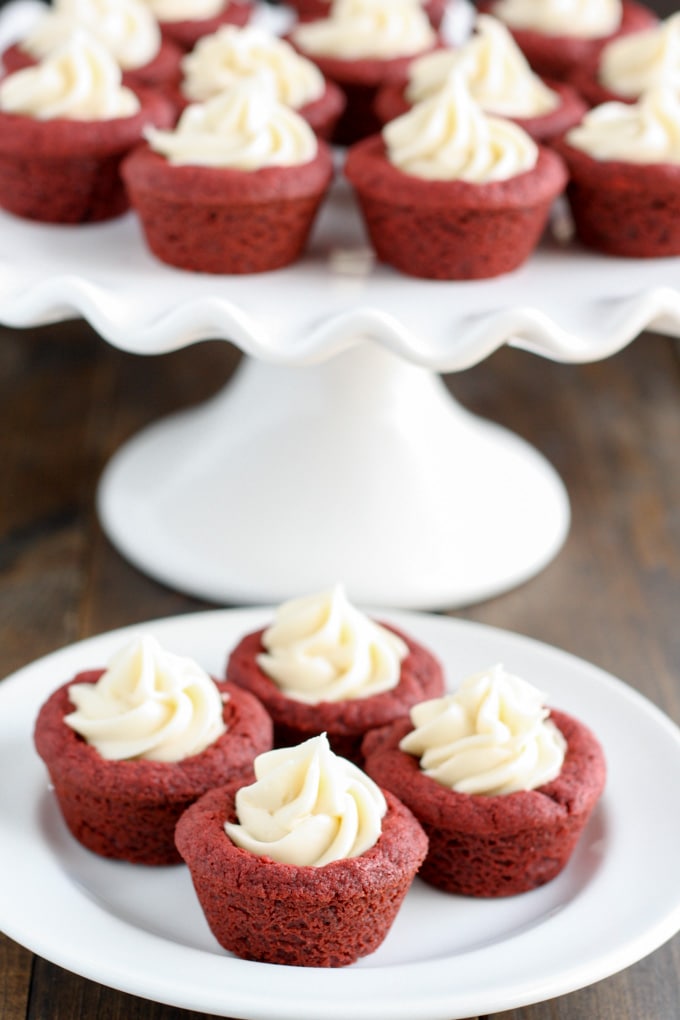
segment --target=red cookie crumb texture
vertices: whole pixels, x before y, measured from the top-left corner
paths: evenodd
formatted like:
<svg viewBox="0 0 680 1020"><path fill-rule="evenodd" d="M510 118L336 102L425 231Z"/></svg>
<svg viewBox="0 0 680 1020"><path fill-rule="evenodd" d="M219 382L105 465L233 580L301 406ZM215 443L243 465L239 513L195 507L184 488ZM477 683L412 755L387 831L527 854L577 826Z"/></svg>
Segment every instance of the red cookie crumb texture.
<svg viewBox="0 0 680 1020"><path fill-rule="evenodd" d="M638 258L653 258L680 255L680 166L671 164L644 164L596 160L580 150L572 147L562 138L553 143L568 165L570 176L567 193L577 235L584 245L610 255Z"/></svg>
<svg viewBox="0 0 680 1020"><path fill-rule="evenodd" d="M159 21L159 26L165 39L187 51L193 48L201 37L213 34L225 25L245 26L250 21L253 9L250 0L225 0L224 9L218 14L210 18L196 19L187 19L179 21Z"/></svg>
<svg viewBox="0 0 680 1020"><path fill-rule="evenodd" d="M585 38L574 36L549 35L533 30L508 27L518 45L534 70L547 78L568 79L572 69L582 62L592 60L609 41L620 36L642 30L658 23L658 17L652 10L632 0L624 0L622 7L622 20L617 30L609 35L595 38ZM481 0L477 8L482 13L494 15L495 0Z"/></svg>
<svg viewBox="0 0 680 1020"><path fill-rule="evenodd" d="M601 746L586 725L555 709L550 716L567 740L567 754L559 777L538 789L497 796L460 794L432 780L421 771L418 758L399 750L399 741L411 728L410 722L402 721L367 735L364 743L365 769L373 780L389 789L415 813L429 837L429 852L419 874L426 882L446 892L476 897L498 897L523 893L551 881L565 867L605 785L606 766Z"/></svg>
<svg viewBox="0 0 680 1020"><path fill-rule="evenodd" d="M129 88L153 89L168 85L178 80L181 72L180 64L183 52L175 43L167 39L163 39L158 52L154 58L146 64L134 69L130 69L122 71L122 83ZM18 43L11 44L2 54L2 63L8 74L38 64L37 60Z"/></svg>
<svg viewBox="0 0 680 1020"><path fill-rule="evenodd" d="M413 60L436 47L403 57L389 59L371 58L344 59L312 53L297 45L294 30L287 38L299 53L317 65L326 79L335 82L342 90L346 99L346 106L336 125L332 139L334 144L347 146L380 130L381 125L374 108L378 90L385 81L406 78L409 65Z"/></svg>
<svg viewBox="0 0 680 1020"><path fill-rule="evenodd" d="M75 224L105 220L118 216L128 209L129 203L120 174L120 162L140 140L145 126L170 127L175 114L170 103L159 94L137 90L142 109L134 116L100 121L80 121L61 118L46 120L0 111L0 206L19 217L47 222Z"/></svg>
<svg viewBox="0 0 680 1020"><path fill-rule="evenodd" d="M232 651L227 664L227 679L252 692L266 707L274 722L274 746L293 746L326 731L333 752L362 766L361 743L368 730L408 716L410 708L418 702L441 695L445 689L442 667L432 653L395 628L388 627L408 644L409 653L402 663L399 684L392 690L367 697L310 705L290 698L262 671L256 661L259 654L265 651L261 641L263 630L246 635Z"/></svg>
<svg viewBox="0 0 680 1020"><path fill-rule="evenodd" d="M577 91L565 82L546 81L547 86L559 95L559 105L553 110L535 117L507 117L522 128L537 142L545 142L563 133L581 120L588 107ZM409 111L413 107L405 95L406 83L393 81L383 85L379 90L373 107L382 125Z"/></svg>
<svg viewBox="0 0 680 1020"><path fill-rule="evenodd" d="M384 940L427 851L427 838L412 813L387 791L388 808L380 837L376 845L358 857L333 862L321 867L299 867L256 856L234 845L223 830L225 821L236 822L234 803L236 783L209 792L181 816L175 833L178 849L190 870L197 896L214 936L222 947L247 960L306 967L341 967L375 951Z"/></svg>
<svg viewBox="0 0 680 1020"><path fill-rule="evenodd" d="M309 163L287 167L267 167L253 171L186 165L174 166L144 143L124 161L122 172L132 205L139 215L149 249L163 262L183 269L206 273L227 274L257 273L277 269L294 262L302 253L317 211L332 179L333 169L330 151L320 139L317 154Z"/></svg>
<svg viewBox="0 0 680 1020"><path fill-rule="evenodd" d="M561 158L546 148L540 146L537 164L532 170L503 181L479 184L460 181L425 180L402 172L388 161L382 136L375 136L356 144L349 150L344 173L356 191L370 239L379 259L412 276L444 280L488 278L512 271L526 260L538 243L545 227L552 202L563 190L568 177Z"/></svg>
<svg viewBox="0 0 680 1020"><path fill-rule="evenodd" d="M55 691L40 709L35 728L35 745L47 768L62 815L73 836L88 849L104 857L151 865L173 864L181 860L174 843L175 825L182 812L208 789L237 778L240 784L254 780L253 761L256 756L272 747L272 723L262 705L247 692L227 683L216 682L221 693L230 695L224 705L223 717L228 730L203 752L174 763L141 760L117 761L106 760L62 720L74 707L67 696L71 682L97 682L102 670L83 672Z"/></svg>

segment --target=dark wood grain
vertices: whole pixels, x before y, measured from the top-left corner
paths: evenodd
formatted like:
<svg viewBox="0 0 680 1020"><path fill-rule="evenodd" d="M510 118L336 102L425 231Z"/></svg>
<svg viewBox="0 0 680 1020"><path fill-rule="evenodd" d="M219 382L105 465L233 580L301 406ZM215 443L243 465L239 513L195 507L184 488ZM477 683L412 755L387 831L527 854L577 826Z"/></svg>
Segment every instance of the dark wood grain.
<svg viewBox="0 0 680 1020"><path fill-rule="evenodd" d="M675 341L646 333L617 356L593 365L564 366L511 349L502 350L481 365L447 380L464 405L511 428L545 453L566 482L572 501L573 524L564 550L542 573L516 590L453 614L522 632L571 651L617 674L680 722L680 628L676 625L680 574L680 369ZM79 637L146 619L204 608L202 603L154 583L123 560L103 537L93 505L97 479L113 451L148 421L207 398L227 381L240 356L228 344L204 343L175 354L147 359L115 351L80 322L27 331L0 330L0 676ZM69 974L0 936L0 1016L5 1020L194 1020L201 1015L147 1002ZM671 1020L677 1013L680 940L676 938L641 962L598 984L555 1000L493 1016L495 1020Z"/></svg>

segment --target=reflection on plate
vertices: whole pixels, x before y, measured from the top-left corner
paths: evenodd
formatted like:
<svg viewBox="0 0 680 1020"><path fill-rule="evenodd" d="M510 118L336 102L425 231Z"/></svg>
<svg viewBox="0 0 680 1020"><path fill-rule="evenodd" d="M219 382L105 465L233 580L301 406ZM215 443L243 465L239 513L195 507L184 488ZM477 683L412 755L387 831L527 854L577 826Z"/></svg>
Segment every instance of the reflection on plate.
<svg viewBox="0 0 680 1020"><path fill-rule="evenodd" d="M84 850L68 835L47 785L45 770L32 747L32 727L38 707L50 691L82 668L100 666L133 630L150 629L170 649L194 657L215 674L222 670L227 653L241 635L262 625L271 615L265 608L186 615L92 638L40 660L0 684L0 773L8 779L0 790L0 926L11 937L46 958L88 978L151 999L214 1014L265 1020L345 1020L349 1015L358 1020L451 1020L528 1004L576 989L624 968L660 946L680 928L680 891L675 850L680 840L680 816L667 810L665 781L680 768L680 730L638 693L591 665L529 639L466 622L409 613L381 613L431 647L442 659L452 687L468 673L500 661L547 692L550 703L584 719L601 738L610 768L607 789L567 869L554 883L525 895L498 901L477 901L441 894L416 880L385 943L372 956L341 970L300 969L241 961L221 950L208 931L184 866L152 869L102 860ZM609 923L614 907L618 923Z"/></svg>

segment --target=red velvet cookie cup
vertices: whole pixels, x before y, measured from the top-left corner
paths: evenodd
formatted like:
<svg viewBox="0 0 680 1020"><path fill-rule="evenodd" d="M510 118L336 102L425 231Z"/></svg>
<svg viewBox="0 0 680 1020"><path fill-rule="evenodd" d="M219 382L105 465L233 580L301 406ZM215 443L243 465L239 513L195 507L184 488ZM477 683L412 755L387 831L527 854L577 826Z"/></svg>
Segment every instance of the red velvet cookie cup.
<svg viewBox="0 0 680 1020"><path fill-rule="evenodd" d="M420 701L441 695L444 690L444 679L441 665L432 653L395 628L388 627L405 641L409 650L407 657L402 661L400 683L392 690L366 697L310 705L290 698L262 671L257 662L257 656L265 651L262 642L263 629L247 635L238 643L229 656L226 673L228 680L252 692L266 707L274 722L275 747L295 745L322 732L326 732L333 752L362 766L361 745L364 736L369 729L382 726L399 718L407 717L411 707Z"/></svg>
<svg viewBox="0 0 680 1020"><path fill-rule="evenodd" d="M429 838L429 852L419 874L424 881L446 892L473 897L493 898L523 893L553 880L565 867L604 788L606 773L604 756L598 741L586 726L562 712L552 711L551 718L567 740L567 752L559 777L534 790L494 796L461 794L442 785L421 772L418 758L399 750L399 741L411 728L410 721L402 721L367 735L364 744L365 771L374 781L393 792L417 816Z"/></svg>
<svg viewBox="0 0 680 1020"><path fill-rule="evenodd" d="M549 81L545 83L559 96L559 103L555 109L541 115L530 117L507 117L528 133L536 142L544 143L560 135L580 122L587 109L587 105L576 90L566 83ZM405 94L407 83L394 81L384 84L379 90L375 100L374 109L382 125L408 112L412 107ZM489 109L488 114L494 114Z"/></svg>
<svg viewBox="0 0 680 1020"><path fill-rule="evenodd" d="M380 260L409 275L428 279L455 280L493 277L514 270L526 260L535 248L545 227L552 203L565 187L567 175L563 162L554 152L540 146L536 167L507 180L479 184L460 181L426 180L404 173L388 161L382 136L374 136L350 148L343 171L357 194L371 243Z"/></svg>
<svg viewBox="0 0 680 1020"><path fill-rule="evenodd" d="M95 683L103 672L99 670L82 673L56 690L42 706L36 721L34 737L36 747L47 768L62 815L72 835L89 850L101 856L147 865L173 864L181 860L174 842L175 825L182 812L201 795L215 786L238 779L241 785L254 779L253 758L272 747L272 722L261 704L247 692L229 684L216 682L221 693L230 695L224 703L223 716L227 731L202 752L174 763L139 760L112 761L105 759L63 720L74 708L67 691L71 683Z"/></svg>
<svg viewBox="0 0 680 1020"><path fill-rule="evenodd" d="M140 146L124 161L122 172L131 202L140 219L148 246L155 256L165 263L191 271L220 274L258 273L278 269L295 261L302 254L317 211L331 182L333 170L331 153L323 141L319 140L317 155L310 162L295 166L274 166L252 171L187 165L174 166L147 145Z"/></svg>
<svg viewBox="0 0 680 1020"><path fill-rule="evenodd" d="M603 47L614 38L650 27L658 22L658 17L652 10L632 0L623 0L621 22L617 30L605 36L592 38L564 35L549 35L535 30L515 28L507 25L516 42L535 71L546 78L559 79L568 79L573 68L583 62L594 59ZM494 15L495 0L483 0L478 5L479 12Z"/></svg>
<svg viewBox="0 0 680 1020"><path fill-rule="evenodd" d="M163 39L155 57L147 63L139 67L122 71L122 84L132 88L152 89L159 88L177 81L181 72L180 64L183 52L174 42ZM7 72L11 73L38 64L37 60L18 43L11 44L2 54L2 62Z"/></svg>
<svg viewBox="0 0 680 1020"><path fill-rule="evenodd" d="M375 951L385 939L428 848L425 833L410 811L386 791L388 810L382 822L382 833L376 844L360 856L315 867L279 863L267 857L259 857L233 844L224 830L224 822L236 822L234 803L237 786L233 784L209 791L181 816L176 829L176 844L190 871L194 887L211 931L222 947L248 960L305 967L341 967Z"/></svg>
<svg viewBox="0 0 680 1020"><path fill-rule="evenodd" d="M342 90L346 98L346 106L335 127L332 140L337 145L347 146L380 130L381 125L375 112L374 105L379 88L385 81L406 78L409 65L413 60L436 47L406 56L391 59L369 58L345 59L316 54L305 49L295 41L295 32L286 37L300 54L315 63L326 79L335 82Z"/></svg>
<svg viewBox="0 0 680 1020"><path fill-rule="evenodd" d="M159 20L159 26L164 39L178 46L185 51L191 50L201 37L215 33L221 27L225 25L245 26L251 20L253 8L250 0L224 0L224 7L220 13L209 18L168 21Z"/></svg>
<svg viewBox="0 0 680 1020"><path fill-rule="evenodd" d="M17 216L44 222L71 224L102 221L119 216L129 208L128 197L120 175L121 162L131 149L140 142L145 126L170 127L174 119L174 112L170 103L159 94L138 90L142 109L132 116L99 121L84 121L61 118L42 120L25 115L0 112L0 206Z"/></svg>
<svg viewBox="0 0 680 1020"><path fill-rule="evenodd" d="M642 164L611 160L596 160L584 152L571 146L562 138L553 143L568 165L570 177L566 192L578 238L585 246L610 255L634 258L656 258L680 255L680 164Z"/></svg>

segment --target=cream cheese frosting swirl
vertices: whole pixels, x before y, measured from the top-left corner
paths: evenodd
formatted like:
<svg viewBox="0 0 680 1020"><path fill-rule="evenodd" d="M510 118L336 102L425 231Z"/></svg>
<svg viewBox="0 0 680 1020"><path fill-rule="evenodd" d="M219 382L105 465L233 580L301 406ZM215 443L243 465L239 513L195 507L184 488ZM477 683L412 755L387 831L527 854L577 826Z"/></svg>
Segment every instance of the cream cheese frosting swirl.
<svg viewBox="0 0 680 1020"><path fill-rule="evenodd" d="M458 792L468 794L496 795L537 788L556 778L560 773L566 750L566 741L557 727L549 720L542 693L526 681L505 671L501 664L468 677L454 694L420 703L411 709L411 719L414 729L401 740L400 749L420 758L420 767L427 776Z"/></svg>
<svg viewBox="0 0 680 1020"><path fill-rule="evenodd" d="M680 90L680 12L656 26L612 41L604 49L600 57L598 76L602 84L612 92L622 96L634 98L651 88L665 86Z"/></svg>
<svg viewBox="0 0 680 1020"><path fill-rule="evenodd" d="M622 0L549 0L499 0L493 7L493 14L512 28L532 30L549 35L562 35L587 39L600 37L609 35L619 27L622 17Z"/></svg>
<svg viewBox="0 0 680 1020"><path fill-rule="evenodd" d="M587 113L580 124L567 133L566 140L570 145L583 151L596 160L616 160L640 164L669 164L680 165L680 93L670 88L655 88L643 94L637 103L609 102L595 108Z"/></svg>
<svg viewBox="0 0 680 1020"><path fill-rule="evenodd" d="M356 766L332 752L324 733L295 747L278 749L259 755L253 763L257 782L239 790L236 796L237 823L225 823L226 834L238 846L258 856L266 856L284 864L320 867L335 861L359 856L375 845L380 836L387 804L380 788Z"/></svg>
<svg viewBox="0 0 680 1020"><path fill-rule="evenodd" d="M156 18L160 21L172 22L176 21L209 19L218 15L229 5L230 0L145 0L148 6Z"/></svg>
<svg viewBox="0 0 680 1020"><path fill-rule="evenodd" d="M78 31L51 55L38 64L16 72L6 77L0 84L0 108L5 112L30 116L40 120L59 118L93 121L127 117L136 114L140 108L140 103L134 92L121 85L121 70L109 53L98 41L82 31Z"/></svg>
<svg viewBox="0 0 680 1020"><path fill-rule="evenodd" d="M309 60L299 55L289 43L256 26L242 28L226 25L213 34L202 38L182 62L183 81L181 90L191 101L204 101L232 86L237 82L257 74L264 69L270 71L275 82L278 101L297 109L321 97L325 88L325 80L319 69Z"/></svg>
<svg viewBox="0 0 680 1020"><path fill-rule="evenodd" d="M113 658L108 668L95 683L74 683L69 686L69 697L76 709L63 720L108 760L142 759L161 762L176 762L201 752L227 730L223 720L223 698L211 677L193 660L175 655L162 648L152 635L144 635L122 648Z"/></svg>
<svg viewBox="0 0 680 1020"><path fill-rule="evenodd" d="M314 159L318 150L316 136L305 120L293 110L277 101L275 85L269 73L261 72L256 76L242 81L204 103L187 106L173 131L149 129L145 134L151 148L163 155L173 164L219 167L243 170L256 170L264 167L301 165Z"/></svg>
<svg viewBox="0 0 680 1020"><path fill-rule="evenodd" d="M436 42L436 34L418 0L335 0L331 7L329 17L297 26L292 33L297 44L307 53L350 60L369 58L390 59L412 55L432 47Z"/></svg>
<svg viewBox="0 0 680 1020"><path fill-rule="evenodd" d="M497 19L488 15L478 15L474 34L460 47L437 50L416 59L409 68L409 81L405 91L406 98L413 104L430 97L442 88L451 72L460 70L472 97L485 111L511 117L537 117L555 109L559 103L559 97L532 70L508 29Z"/></svg>
<svg viewBox="0 0 680 1020"><path fill-rule="evenodd" d="M408 653L408 646L400 637L376 623L350 603L342 586L337 584L332 590L291 600L278 607L273 624L263 634L262 643L266 651L257 657L258 666L291 698L309 704L364 698L393 689L400 683L401 663Z"/></svg>
<svg viewBox="0 0 680 1020"><path fill-rule="evenodd" d="M456 180L479 183L504 180L530 170L536 165L539 149L526 132L510 121L486 115L470 94L460 71L451 74L443 88L433 96L414 106L409 112L387 124L382 131L389 161L405 173L420 178L436 180Z"/></svg>
<svg viewBox="0 0 680 1020"><path fill-rule="evenodd" d="M136 69L150 62L158 53L161 42L160 30L154 16L141 0L56 0L54 7L48 10L36 23L21 42L21 47L37 59L43 58L65 42L76 28L83 28L94 36L109 50L123 70Z"/></svg>

